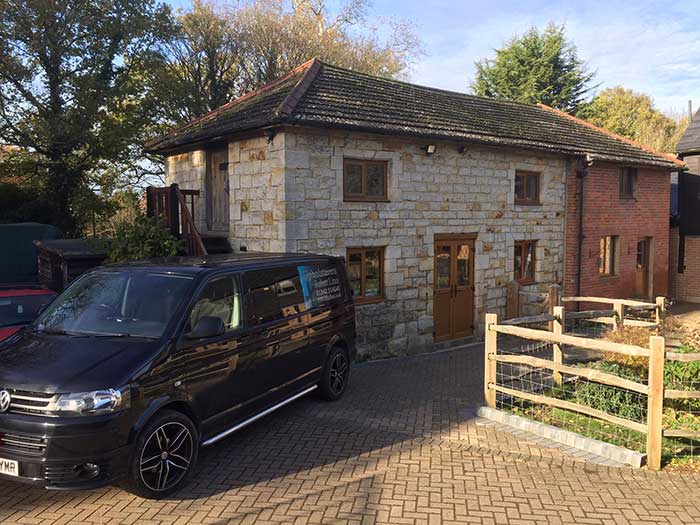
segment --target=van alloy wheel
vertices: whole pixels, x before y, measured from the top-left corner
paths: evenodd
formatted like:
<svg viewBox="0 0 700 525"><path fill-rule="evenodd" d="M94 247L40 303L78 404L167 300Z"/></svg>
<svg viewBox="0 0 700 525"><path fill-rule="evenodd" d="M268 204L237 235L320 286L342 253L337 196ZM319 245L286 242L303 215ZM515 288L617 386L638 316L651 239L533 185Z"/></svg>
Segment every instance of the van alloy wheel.
<svg viewBox="0 0 700 525"><path fill-rule="evenodd" d="M142 482L151 490L158 492L165 491L177 485L185 476L191 464L194 450L192 434L186 426L179 422L166 422L153 431L146 441L141 453L139 467Z"/></svg>
<svg viewBox="0 0 700 525"><path fill-rule="evenodd" d="M329 370L330 378L330 387L334 394L339 395L343 393L347 379L348 367L348 360L344 353L338 352L332 359Z"/></svg>

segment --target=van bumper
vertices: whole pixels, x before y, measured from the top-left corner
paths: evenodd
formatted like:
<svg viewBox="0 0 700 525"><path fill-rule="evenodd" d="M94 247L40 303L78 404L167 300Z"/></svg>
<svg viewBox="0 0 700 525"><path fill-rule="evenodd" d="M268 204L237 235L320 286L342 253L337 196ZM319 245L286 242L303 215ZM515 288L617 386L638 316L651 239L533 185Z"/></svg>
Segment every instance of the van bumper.
<svg viewBox="0 0 700 525"><path fill-rule="evenodd" d="M18 462L18 475L0 474L0 479L25 483L49 489L62 490L92 489L109 484L124 475L127 470L130 449L128 445L130 424L130 419L128 411L114 414L68 418L58 418L13 414L0 414L0 458Z"/></svg>

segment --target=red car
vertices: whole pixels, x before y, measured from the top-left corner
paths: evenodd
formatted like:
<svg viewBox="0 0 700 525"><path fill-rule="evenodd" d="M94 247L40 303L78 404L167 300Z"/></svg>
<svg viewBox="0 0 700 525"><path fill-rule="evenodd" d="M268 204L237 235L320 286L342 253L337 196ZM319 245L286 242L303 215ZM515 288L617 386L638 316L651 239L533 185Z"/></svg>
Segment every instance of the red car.
<svg viewBox="0 0 700 525"><path fill-rule="evenodd" d="M37 316L54 298L57 294L51 290L29 285L10 285L13 287L0 287L0 341L6 339L16 332L23 326L33 321Z"/></svg>

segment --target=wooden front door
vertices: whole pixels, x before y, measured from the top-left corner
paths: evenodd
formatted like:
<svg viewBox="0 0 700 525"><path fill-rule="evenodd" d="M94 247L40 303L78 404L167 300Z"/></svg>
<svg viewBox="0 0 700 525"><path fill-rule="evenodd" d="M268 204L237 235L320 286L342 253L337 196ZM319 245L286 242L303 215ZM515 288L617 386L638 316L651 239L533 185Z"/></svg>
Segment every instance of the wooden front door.
<svg viewBox="0 0 700 525"><path fill-rule="evenodd" d="M434 328L434 341L442 341L465 337L473 334L473 302L474 288L473 277L474 255L474 239L470 237L454 237L435 239L434 262L434 302L433 306Z"/></svg>
<svg viewBox="0 0 700 525"><path fill-rule="evenodd" d="M210 232L229 232L229 193L228 160L228 148L221 149L208 151L207 156L206 176L205 181L206 211L207 227Z"/></svg>
<svg viewBox="0 0 700 525"><path fill-rule="evenodd" d="M636 296L645 298L650 295L649 286L650 247L651 242L649 238L644 238L637 241L637 249L636 278Z"/></svg>

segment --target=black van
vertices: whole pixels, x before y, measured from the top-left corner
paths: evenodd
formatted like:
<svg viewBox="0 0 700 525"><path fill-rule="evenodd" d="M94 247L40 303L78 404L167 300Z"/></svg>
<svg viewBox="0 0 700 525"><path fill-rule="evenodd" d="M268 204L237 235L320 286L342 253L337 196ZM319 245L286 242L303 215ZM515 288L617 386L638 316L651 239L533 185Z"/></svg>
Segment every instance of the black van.
<svg viewBox="0 0 700 525"><path fill-rule="evenodd" d="M35 322L0 344L0 477L55 489L90 489L123 478L131 492L150 498L162 498L181 487L196 463L199 447L210 445L313 390L326 400L338 400L346 390L351 362L355 356L355 326L352 294L342 259L329 256L243 253L232 256L215 256L207 259L177 258L101 267L86 273L51 303Z"/></svg>

